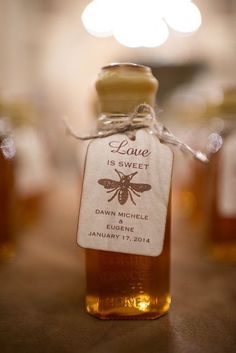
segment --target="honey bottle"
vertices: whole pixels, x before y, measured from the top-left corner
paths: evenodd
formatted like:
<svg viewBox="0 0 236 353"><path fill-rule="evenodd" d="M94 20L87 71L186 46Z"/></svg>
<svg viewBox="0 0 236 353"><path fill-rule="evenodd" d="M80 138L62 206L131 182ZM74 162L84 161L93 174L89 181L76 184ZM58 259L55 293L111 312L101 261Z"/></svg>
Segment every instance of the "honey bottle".
<svg viewBox="0 0 236 353"><path fill-rule="evenodd" d="M38 220L42 211L45 197L49 189L50 179L50 167L48 157L48 155L40 126L37 122L38 114L36 107L28 101L13 99L8 101L7 113L11 120L14 127L14 138L17 149L15 171L15 184L17 203L17 220L18 226L28 226L37 223Z"/></svg>
<svg viewBox="0 0 236 353"><path fill-rule="evenodd" d="M159 256L149 256L109 251L86 249L86 279L87 283L86 306L88 313L101 319L154 319L160 317L168 311L171 299L170 294L170 236L171 208L170 195L169 198L164 235L163 249ZM101 113L98 123L99 129L103 130L109 124L115 126L122 121L125 115L133 112L138 105L145 102L153 107L155 104L155 100L158 84L149 67L128 63L126 64L113 64L103 67L96 82L96 88L99 100ZM135 120L144 120L149 118L143 113ZM152 207L151 203L148 207Z"/></svg>
<svg viewBox="0 0 236 353"><path fill-rule="evenodd" d="M8 136L9 130L9 123L6 117L0 117L0 262L10 261L14 255L15 245L15 196L14 185L15 181L14 174L15 167L14 160L11 159L14 155L14 147L9 144L10 140Z"/></svg>
<svg viewBox="0 0 236 353"><path fill-rule="evenodd" d="M208 189L209 193L207 195L210 202L209 229L209 233L210 247L211 251L216 258L223 260L236 260L236 89L235 87L224 90L224 98L222 102L218 107L218 115L222 120L221 135L223 139L223 146L219 153L214 155L210 164L210 176L209 174L210 185L208 185Z"/></svg>

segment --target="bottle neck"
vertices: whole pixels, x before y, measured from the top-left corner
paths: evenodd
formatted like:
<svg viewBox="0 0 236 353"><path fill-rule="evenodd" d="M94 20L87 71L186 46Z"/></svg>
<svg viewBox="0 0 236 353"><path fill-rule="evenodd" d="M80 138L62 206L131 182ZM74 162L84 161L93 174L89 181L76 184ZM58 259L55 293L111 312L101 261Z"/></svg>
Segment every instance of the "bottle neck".
<svg viewBox="0 0 236 353"><path fill-rule="evenodd" d="M126 95L127 96L121 95L116 95L115 100L113 95L109 95L101 97L99 101L100 105L100 111L104 114L108 115L115 114L113 115L120 114L130 114L135 110L137 106L143 103L147 103L153 107L155 106L155 95L150 95L150 93L147 93L146 96L143 92L140 95L136 94L135 97L131 95L132 96Z"/></svg>
<svg viewBox="0 0 236 353"><path fill-rule="evenodd" d="M112 129L118 128L122 126L129 121L131 115L129 114L113 113L110 113L106 114L101 114L98 119L98 125L97 123L98 131L108 131ZM152 120L152 116L150 114L146 113L140 113L132 119L132 124L135 125L144 125L149 126Z"/></svg>

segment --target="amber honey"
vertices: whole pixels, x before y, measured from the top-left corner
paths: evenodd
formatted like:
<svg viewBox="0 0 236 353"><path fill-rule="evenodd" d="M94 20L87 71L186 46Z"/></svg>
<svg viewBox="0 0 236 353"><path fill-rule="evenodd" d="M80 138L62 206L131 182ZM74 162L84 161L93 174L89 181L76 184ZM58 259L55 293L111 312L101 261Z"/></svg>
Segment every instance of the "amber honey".
<svg viewBox="0 0 236 353"><path fill-rule="evenodd" d="M224 91L224 96L222 101L218 107L218 114L221 118L221 122L222 128L220 132L223 139L223 145L220 151L213 157L211 162L209 165L210 172L209 177L208 194L208 198L210 201L209 208L210 212L209 217L209 231L210 249L212 253L216 258L224 260L236 260L236 118L236 87L227 87Z"/></svg>
<svg viewBox="0 0 236 353"><path fill-rule="evenodd" d="M210 203L210 217L209 222L210 248L212 253L216 258L223 259L231 259L236 260L236 216L230 216L222 215L219 209L219 168L221 168L220 161L220 151L219 154L214 156L211 162L211 171L210 178L211 182ZM236 192L236 190L232 190L232 194Z"/></svg>
<svg viewBox="0 0 236 353"><path fill-rule="evenodd" d="M0 150L0 260L9 260L12 256L14 252L14 176L13 161L5 159Z"/></svg>
<svg viewBox="0 0 236 353"><path fill-rule="evenodd" d="M89 313L102 319L130 319L134 318L147 319L154 319L164 314L168 311L170 304L169 265L170 263L170 230L171 212L169 204L164 243L162 254L157 257L134 255L86 249L87 284L86 307Z"/></svg>

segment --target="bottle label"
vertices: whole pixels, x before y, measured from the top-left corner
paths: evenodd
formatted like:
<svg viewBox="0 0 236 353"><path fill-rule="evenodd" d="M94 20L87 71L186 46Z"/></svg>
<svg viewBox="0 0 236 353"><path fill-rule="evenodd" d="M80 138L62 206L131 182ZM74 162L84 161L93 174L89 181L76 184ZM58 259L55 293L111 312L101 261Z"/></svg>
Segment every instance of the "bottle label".
<svg viewBox="0 0 236 353"><path fill-rule="evenodd" d="M161 144L155 136L149 134L144 130L138 130L134 141L124 134L117 134L109 137L93 140L88 146L82 191L78 229L78 244L82 247L108 251L151 256L157 256L161 254L163 247L172 171L173 159L172 152L167 145Z"/></svg>
<svg viewBox="0 0 236 353"><path fill-rule="evenodd" d="M218 185L219 205L219 211L222 215L230 217L236 217L236 133L233 133L225 139L224 144L222 150L220 154L219 163L219 181Z"/></svg>

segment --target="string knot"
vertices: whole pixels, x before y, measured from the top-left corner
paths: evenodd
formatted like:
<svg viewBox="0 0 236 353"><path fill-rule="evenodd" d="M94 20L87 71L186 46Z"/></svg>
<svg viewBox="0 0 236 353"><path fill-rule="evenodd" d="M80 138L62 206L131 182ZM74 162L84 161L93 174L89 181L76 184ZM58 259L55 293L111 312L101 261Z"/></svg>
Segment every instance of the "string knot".
<svg viewBox="0 0 236 353"><path fill-rule="evenodd" d="M132 114L127 114L125 121L115 126L105 126L107 128L93 135L81 137L69 124L67 119L63 119L67 132L72 136L77 139L84 141L98 138L102 138L110 136L115 134L122 133L126 133L138 130L139 129L147 129L149 133L156 136L160 141L160 142L176 146L178 148L182 151L190 154L196 159L204 163L208 163L211 155L217 152L221 148L223 141L220 135L215 133L209 135L207 145L204 151L197 151L193 149L187 144L174 135L168 128L159 121L158 115L153 108L153 107L146 103L142 103L137 106ZM133 121L142 113L148 113L150 117L149 121L145 123L141 121L137 123L138 122Z"/></svg>

